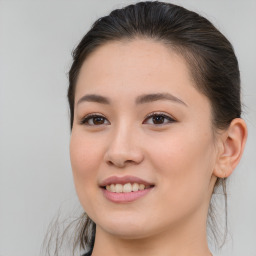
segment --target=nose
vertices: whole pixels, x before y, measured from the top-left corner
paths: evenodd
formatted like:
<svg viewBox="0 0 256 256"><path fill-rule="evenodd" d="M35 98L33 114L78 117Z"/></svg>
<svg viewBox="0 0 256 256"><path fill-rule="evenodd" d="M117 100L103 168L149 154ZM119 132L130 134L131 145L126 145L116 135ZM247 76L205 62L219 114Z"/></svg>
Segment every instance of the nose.
<svg viewBox="0 0 256 256"><path fill-rule="evenodd" d="M131 165L135 164L136 165L142 162L144 158L144 157L141 146L139 145L139 141L136 137L136 132L134 132L126 127L124 128L113 131L113 135L109 137L109 142L108 147L105 153L104 158L105 162L109 165L115 166L119 168L123 168L127 166L127 165Z"/></svg>

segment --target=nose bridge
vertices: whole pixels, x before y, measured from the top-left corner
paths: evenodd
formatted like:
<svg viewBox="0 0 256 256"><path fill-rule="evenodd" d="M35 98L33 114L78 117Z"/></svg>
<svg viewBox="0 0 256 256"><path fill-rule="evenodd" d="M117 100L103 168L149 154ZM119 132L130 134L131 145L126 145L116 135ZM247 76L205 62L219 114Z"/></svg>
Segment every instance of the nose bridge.
<svg viewBox="0 0 256 256"><path fill-rule="evenodd" d="M143 159L143 155L139 144L137 139L138 133L136 126L131 124L124 120L121 120L113 129L109 138L109 142L107 150L106 149L105 159L108 163L121 167L125 166L128 163L140 163Z"/></svg>

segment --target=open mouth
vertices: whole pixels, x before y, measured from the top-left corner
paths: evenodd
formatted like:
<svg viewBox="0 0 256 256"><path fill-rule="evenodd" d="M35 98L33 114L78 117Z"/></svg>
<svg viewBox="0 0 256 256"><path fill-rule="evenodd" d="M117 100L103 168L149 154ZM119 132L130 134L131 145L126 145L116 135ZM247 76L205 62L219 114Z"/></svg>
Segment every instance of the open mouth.
<svg viewBox="0 0 256 256"><path fill-rule="evenodd" d="M110 192L119 193L127 193L141 191L154 187L154 185L147 185L135 183L128 183L124 184L112 184L105 186L100 187Z"/></svg>
<svg viewBox="0 0 256 256"><path fill-rule="evenodd" d="M119 184L113 184L101 187L103 194L106 198L114 203L119 203L121 204L130 203L139 199L140 198L144 197L152 191L155 186L156 185L146 185L142 184L128 183L130 185L124 184L125 185Z"/></svg>

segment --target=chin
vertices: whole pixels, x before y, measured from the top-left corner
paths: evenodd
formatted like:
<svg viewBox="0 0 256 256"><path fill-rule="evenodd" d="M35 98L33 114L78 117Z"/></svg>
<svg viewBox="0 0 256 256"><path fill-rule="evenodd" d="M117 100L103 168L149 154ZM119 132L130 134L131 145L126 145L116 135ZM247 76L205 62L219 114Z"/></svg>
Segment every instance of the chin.
<svg viewBox="0 0 256 256"><path fill-rule="evenodd" d="M140 239L145 238L149 236L149 233L144 230L140 229L132 229L126 230L118 228L120 229L117 229L112 228L108 230L105 230L112 235L117 237L121 239L126 239L130 240L135 239Z"/></svg>
<svg viewBox="0 0 256 256"><path fill-rule="evenodd" d="M120 237L118 238L129 239L136 239L143 238L149 236L150 231L148 229L145 229L145 225L143 223L139 222L139 224L133 221L133 222L126 220L128 221L115 221L115 219L113 219L108 223L107 224L105 220L104 223L99 224L104 231L109 233L112 235Z"/></svg>

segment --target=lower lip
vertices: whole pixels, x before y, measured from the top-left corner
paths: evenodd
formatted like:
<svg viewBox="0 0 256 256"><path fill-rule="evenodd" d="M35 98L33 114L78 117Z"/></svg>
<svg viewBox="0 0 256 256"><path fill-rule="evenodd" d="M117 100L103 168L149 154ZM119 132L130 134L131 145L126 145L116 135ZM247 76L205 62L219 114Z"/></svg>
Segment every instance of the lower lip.
<svg viewBox="0 0 256 256"><path fill-rule="evenodd" d="M125 203L134 201L144 196L149 193L152 189L154 187L151 187L146 189L133 192L121 193L117 193L109 191L103 188L101 188L105 197L109 200L116 203Z"/></svg>

